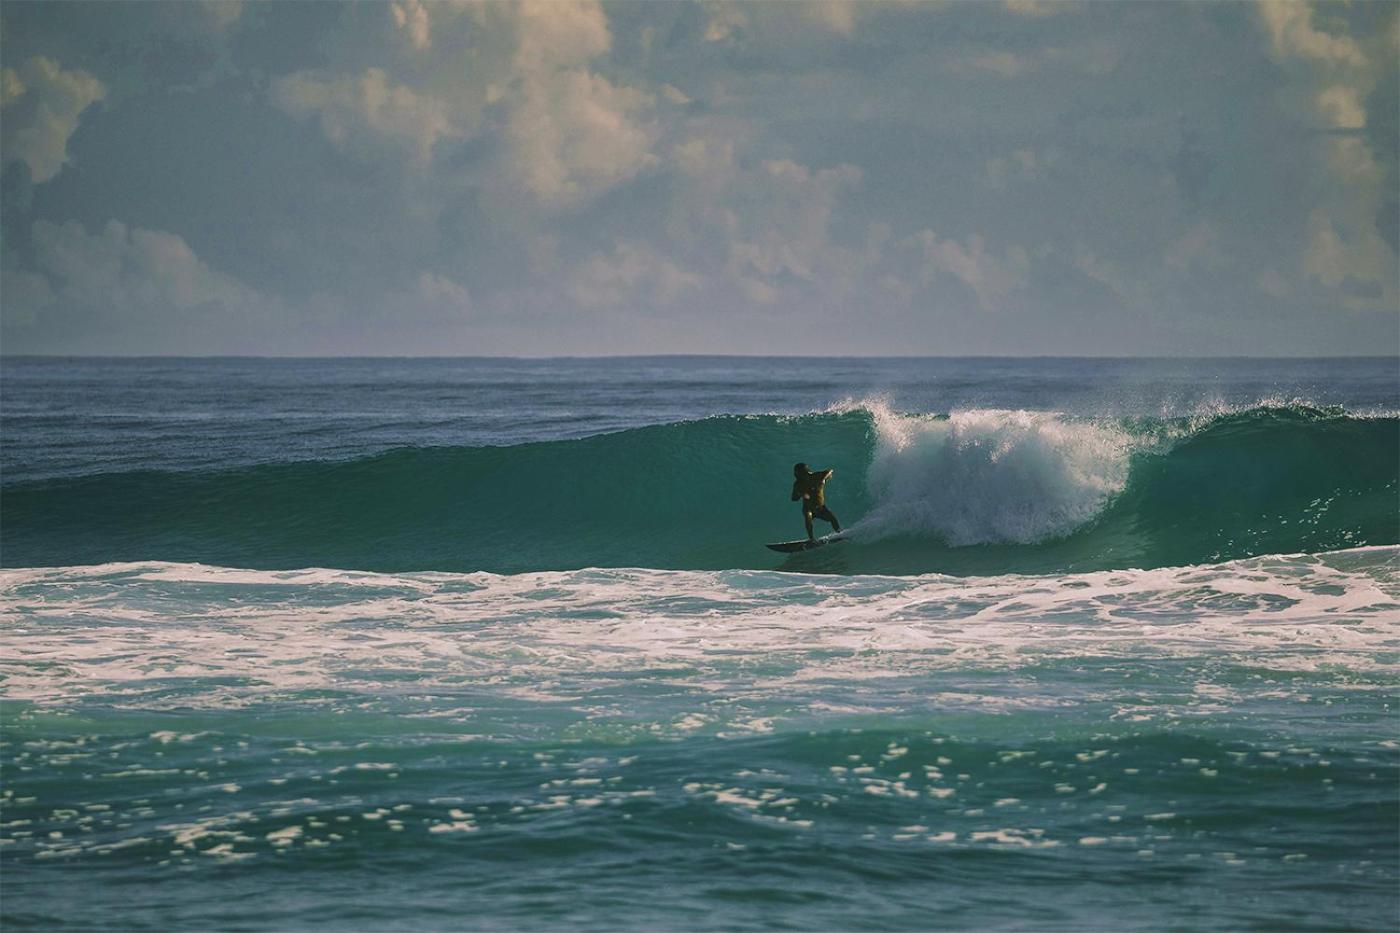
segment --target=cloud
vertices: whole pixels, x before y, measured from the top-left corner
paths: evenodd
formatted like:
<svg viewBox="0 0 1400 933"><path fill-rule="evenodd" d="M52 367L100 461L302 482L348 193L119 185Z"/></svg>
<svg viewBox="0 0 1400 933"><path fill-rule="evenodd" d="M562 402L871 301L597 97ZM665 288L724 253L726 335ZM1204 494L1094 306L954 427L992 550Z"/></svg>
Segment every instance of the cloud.
<svg viewBox="0 0 1400 933"><path fill-rule="evenodd" d="M113 219L97 234L88 234L82 225L74 220L60 225L41 220L35 222L32 232L37 266L55 285L55 299L86 305L109 304L118 310L152 305L184 310L210 305L239 306L260 299L256 292L203 264L181 237L167 232L131 228Z"/></svg>
<svg viewBox="0 0 1400 933"><path fill-rule="evenodd" d="M396 0L391 5L391 13L396 25L406 33L413 47L420 50L427 50L431 44L431 26L428 8L421 0Z"/></svg>
<svg viewBox="0 0 1400 933"><path fill-rule="evenodd" d="M1052 70L1065 73L1092 76L1102 76L1115 72L1121 64L1122 52L1115 43L1104 41L1086 41L1067 46L1050 46L1036 50L1015 52L993 48L976 49L948 57L942 66L953 74L987 74L1006 79Z"/></svg>
<svg viewBox="0 0 1400 933"><path fill-rule="evenodd" d="M188 351L213 335L255 337L281 309L276 302L202 261L178 234L132 227L114 220L94 234L78 222L54 223L40 219L32 225L34 268L5 271L5 327L19 347L44 352L59 346L81 346L100 352L110 349L114 334L118 343L134 337L147 352Z"/></svg>
<svg viewBox="0 0 1400 933"><path fill-rule="evenodd" d="M854 33L856 15L860 5L851 0L811 0L797 5L803 14L815 24L835 34L848 37Z"/></svg>
<svg viewBox="0 0 1400 933"><path fill-rule="evenodd" d="M672 305L685 291L699 287L700 279L648 246L624 241L617 243L611 255L597 254L580 265L573 273L570 291L572 298L585 308L607 307L639 302L654 306Z"/></svg>
<svg viewBox="0 0 1400 933"><path fill-rule="evenodd" d="M709 43L722 42L731 38L749 23L741 4L724 2L710 2L705 4L707 15L706 27L703 36L704 41Z"/></svg>
<svg viewBox="0 0 1400 933"><path fill-rule="evenodd" d="M612 82L586 67L590 61L611 49L611 34L601 5L590 2L558 3L530 2L504 8L501 13L514 16L517 44L513 62L514 89L503 99L509 110L505 131L511 147L510 173L538 202L555 207L573 206L634 177L657 162L651 151L658 130L642 116L655 102L651 94Z"/></svg>
<svg viewBox="0 0 1400 933"><path fill-rule="evenodd" d="M277 79L272 85L272 100L285 112L297 118L317 117L327 138L344 150L373 158L381 156L387 151L406 157L421 167L431 162L434 144L454 132L446 107L441 101L401 84L392 83L383 69L370 68L362 76L326 75L313 72L300 72Z"/></svg>
<svg viewBox="0 0 1400 933"><path fill-rule="evenodd" d="M606 16L600 4L586 0L573 0L569 2L546 2L542 0L528 0L506 11L514 14L518 40L515 56L516 69L523 74L535 74L560 68L583 65L611 49L612 39Z"/></svg>
<svg viewBox="0 0 1400 933"><path fill-rule="evenodd" d="M1003 0L1003 7L1010 12L1023 16L1038 18L1052 16L1063 13L1078 12L1080 5L1072 0Z"/></svg>
<svg viewBox="0 0 1400 933"><path fill-rule="evenodd" d="M915 236L923 251L925 280L931 280L940 274L949 274L971 289L983 310L995 311L1003 307L1009 295L1026 284L1030 266L1029 255L1023 247L1009 246L1000 259L986 249L984 239L980 234L972 234L964 245L952 239L942 239L928 229Z"/></svg>
<svg viewBox="0 0 1400 933"><path fill-rule="evenodd" d="M658 161L651 151L657 130L636 116L654 103L650 94L615 84L581 67L554 73L528 76L506 124L512 151L511 169L518 182L539 201L559 208L574 205L632 178Z"/></svg>
<svg viewBox="0 0 1400 933"><path fill-rule="evenodd" d="M1032 149L1019 149L1007 156L998 156L987 161L984 168L988 186L997 191L1006 191L1012 182L1024 182L1031 181L1039 177L1041 160Z"/></svg>
<svg viewBox="0 0 1400 933"><path fill-rule="evenodd" d="M612 35L602 6L590 0L501 4L424 3L419 0L398 0L390 9L393 24L414 51L411 59L395 72L413 76L408 83L394 84L385 69L371 68L362 79L349 79L308 73L281 80L278 98L290 113L319 113L328 135L342 144L353 139L393 139L410 146L420 167L430 162L433 145L442 139L465 140L485 134L500 143L488 185L525 194L533 204L551 209L572 209L658 164L652 150L660 128L649 116L657 100L652 93L611 79L592 68L593 62L611 51ZM680 93L671 86L660 90L671 101ZM452 50L429 54L436 46Z"/></svg>
<svg viewBox="0 0 1400 933"><path fill-rule="evenodd" d="M1315 11L1310 3L1267 0L1257 7L1275 60L1291 71L1302 115L1335 132L1309 141L1320 182L1312 187L1314 202L1307 216L1306 244L1301 266L1310 278L1334 291L1333 297L1343 306L1354 309L1398 310L1397 255L1377 226L1377 208L1386 194L1386 173L1363 136L1353 134L1369 124L1364 102L1392 57L1382 51L1379 63L1368 56L1362 44L1348 33L1321 30L1315 27ZM1333 29L1344 29L1346 21L1334 21Z"/></svg>
<svg viewBox="0 0 1400 933"><path fill-rule="evenodd" d="M200 0L199 6L216 30L226 30L241 20L245 5L239 0Z"/></svg>
<svg viewBox="0 0 1400 933"><path fill-rule="evenodd" d="M68 160L67 143L76 129L82 114L91 104L104 98L107 92L101 82L81 70L64 71L54 60L36 55L24 63L18 71L7 68L0 72L0 103L5 123L1 158L6 162L17 159L28 164L33 183L42 183L56 176Z"/></svg>
<svg viewBox="0 0 1400 933"><path fill-rule="evenodd" d="M1313 24L1314 12L1312 4L1298 0L1261 0L1257 8L1271 39L1274 56L1280 59L1300 58L1326 66L1348 68L1366 68L1367 61L1358 44L1349 36L1339 36L1316 29Z"/></svg>
<svg viewBox="0 0 1400 933"><path fill-rule="evenodd" d="M418 277L413 295L421 304L436 312L456 315L472 311L473 303L468 289L456 281L437 273L423 271Z"/></svg>
<svg viewBox="0 0 1400 933"><path fill-rule="evenodd" d="M1168 246L1163 257L1167 266L1180 270L1188 270L1194 268L1219 268L1228 265L1229 261L1222 244L1222 235L1219 225L1207 220L1198 223Z"/></svg>

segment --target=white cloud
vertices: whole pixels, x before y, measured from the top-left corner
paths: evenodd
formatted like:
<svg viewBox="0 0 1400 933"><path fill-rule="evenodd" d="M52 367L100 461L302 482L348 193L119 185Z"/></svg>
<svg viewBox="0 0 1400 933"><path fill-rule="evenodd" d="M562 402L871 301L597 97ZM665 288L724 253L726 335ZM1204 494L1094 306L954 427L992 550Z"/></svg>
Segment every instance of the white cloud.
<svg viewBox="0 0 1400 933"><path fill-rule="evenodd" d="M984 167L988 186L997 191L1005 191L1012 182L1024 182L1033 180L1039 176L1040 161L1032 149L1019 149L1006 156L995 157L987 161Z"/></svg>
<svg viewBox="0 0 1400 933"><path fill-rule="evenodd" d="M747 25L747 18L741 4L725 2L710 2L705 4L707 19L704 41L712 43L728 40Z"/></svg>
<svg viewBox="0 0 1400 933"><path fill-rule="evenodd" d="M811 0L796 5L799 10L812 22L822 28L838 35L849 37L854 33L856 15L860 6L853 0Z"/></svg>
<svg viewBox="0 0 1400 933"><path fill-rule="evenodd" d="M1000 259L988 251L980 234L970 235L965 246L952 239L941 239L932 231L924 230L915 237L923 252L925 280L931 281L941 274L950 274L974 292L981 308L985 310L997 310L1004 306L1006 299L1012 292L1026 285L1030 264L1029 255L1023 247L1009 246Z"/></svg>
<svg viewBox="0 0 1400 933"><path fill-rule="evenodd" d="M1395 311L1400 303L1396 280L1400 267L1395 253L1376 227L1377 206L1386 196L1386 174L1364 137L1358 135L1326 135L1311 141L1319 182L1310 188L1314 203L1308 215L1306 245L1302 261L1304 272L1316 282L1334 290L1331 299L1347 307ZM1351 34L1317 29L1311 3L1267 0L1257 7L1275 60L1292 71L1305 117L1329 129L1354 132L1368 126L1364 102L1374 87L1389 55L1383 51L1375 62Z"/></svg>
<svg viewBox="0 0 1400 933"><path fill-rule="evenodd" d="M1315 98L1316 109L1328 125L1344 129L1360 129L1366 125L1366 114L1362 104L1360 88L1339 84L1327 88L1317 94Z"/></svg>
<svg viewBox="0 0 1400 933"><path fill-rule="evenodd" d="M1309 218L1308 243L1304 259L1304 272L1329 287L1345 286L1341 301L1347 307L1359 310L1379 307L1396 312L1395 274L1397 269L1394 253L1372 225L1349 229L1338 226L1326 210L1316 209Z"/></svg>
<svg viewBox="0 0 1400 933"><path fill-rule="evenodd" d="M583 307L606 307L641 301L654 306L672 305L685 291L699 286L700 279L648 246L627 242L618 242L611 255L597 254L580 265L573 274L570 291L575 301Z"/></svg>
<svg viewBox="0 0 1400 933"><path fill-rule="evenodd" d="M603 7L593 1L467 4L398 0L388 8L392 25L412 51L401 69L374 67L357 76L308 70L283 77L273 83L272 100L295 117L316 117L328 138L342 148L370 160L408 156L415 167L429 169L437 143L491 133L504 144L486 182L498 194L525 195L532 203L552 209L573 208L659 164L652 150L660 134L660 125L651 115L657 100L650 92L617 82L593 69L592 62L611 51L612 37ZM687 99L669 85L660 90L674 104Z"/></svg>
<svg viewBox="0 0 1400 933"><path fill-rule="evenodd" d="M200 0L199 5L216 30L225 30L236 24L241 18L245 5L239 0Z"/></svg>
<svg viewBox="0 0 1400 933"><path fill-rule="evenodd" d="M1201 221L1166 247L1163 258L1167 266L1180 270L1187 270L1193 268L1219 268L1229 264L1229 260L1223 247L1220 226L1210 221Z"/></svg>
<svg viewBox="0 0 1400 933"><path fill-rule="evenodd" d="M461 314L469 312L474 306L468 289L456 281L437 273L425 271L419 274L414 297L422 304L440 313Z"/></svg>
<svg viewBox="0 0 1400 933"><path fill-rule="evenodd" d="M1089 41L1067 46L1050 46L1035 50L1015 52L993 48L972 49L950 57L943 61L943 68L955 74L988 74L1003 78L1010 79L1044 71L1054 71L1094 76L1102 76L1116 72L1122 61L1122 51L1115 43L1107 41Z"/></svg>
<svg viewBox="0 0 1400 933"><path fill-rule="evenodd" d="M407 157L422 167L431 162L433 146L440 139L454 132L445 104L433 97L417 92L405 85L392 83L383 69L370 68L361 76L325 75L314 72L300 72L275 80L272 89L272 100L285 112L297 118L316 117L328 139L343 149L371 157L383 155L387 150Z"/></svg>
<svg viewBox="0 0 1400 933"><path fill-rule="evenodd" d="M1082 242L1076 245L1073 261L1073 266L1088 278L1099 283L1107 289L1122 303L1129 306L1140 306L1146 304L1144 289L1138 283L1131 279L1126 271L1118 264L1099 255Z"/></svg>
<svg viewBox="0 0 1400 933"><path fill-rule="evenodd" d="M161 331L168 327L197 333L202 326L238 329L276 309L264 295L204 263L178 234L129 227L114 220L92 235L76 220L60 224L40 220L31 225L35 265L33 272L7 273L5 299L7 323L23 323L48 313L77 314L79 320L104 320L117 327Z"/></svg>
<svg viewBox="0 0 1400 933"><path fill-rule="evenodd" d="M614 85L605 78L582 68L528 77L507 122L507 132L513 152L511 170L522 186L540 201L557 206L571 206L631 178L658 162L651 149L657 130L635 116L652 105L652 96L631 88Z"/></svg>
<svg viewBox="0 0 1400 933"><path fill-rule="evenodd" d="M1069 12L1077 12L1080 4L1066 0L1003 0L1003 6L1010 12L1023 16L1041 18Z"/></svg>
<svg viewBox="0 0 1400 933"><path fill-rule="evenodd" d="M34 183L42 183L56 176L67 161L67 142L77 127L81 114L93 103L105 97L106 89L98 80L80 70L64 71L54 60L37 55L24 63L18 71L6 67L0 75L0 107L4 110L3 161L20 160L28 164Z"/></svg>
<svg viewBox="0 0 1400 933"><path fill-rule="evenodd" d="M568 2L546 2L542 0L529 0L509 8L506 12L514 13L518 40L515 56L516 69L523 74L533 74L560 68L583 65L608 51L612 40L606 16L600 4L586 0L572 0Z"/></svg>
<svg viewBox="0 0 1400 933"><path fill-rule="evenodd" d="M844 257L834 252L830 240L830 229L837 200L842 192L861 182L861 171L848 163L815 171L789 160L769 160L738 176L725 210L719 218L729 235L730 271L736 275L769 278L788 276L815 283L842 269Z"/></svg>
<svg viewBox="0 0 1400 933"><path fill-rule="evenodd" d="M573 206L631 178L658 161L650 151L658 133L656 127L641 117L655 103L651 94L614 83L590 70L587 63L611 49L611 36L602 7L594 2L552 3L532 2L506 8L501 12L514 15L517 44L513 62L514 91L504 97L510 109L505 128L512 152L509 169L521 186L543 204L558 207Z"/></svg>
<svg viewBox="0 0 1400 933"><path fill-rule="evenodd" d="M1347 68L1366 68L1366 58L1359 46L1350 36L1339 36L1316 29L1313 24L1314 13L1312 4L1298 0L1261 0L1257 8L1271 39L1274 55L1281 59L1297 57L1323 65Z"/></svg>
<svg viewBox="0 0 1400 933"><path fill-rule="evenodd" d="M1256 277L1256 289L1272 297L1281 300L1287 298L1292 294L1292 290L1286 279L1275 268L1267 268Z"/></svg>
<svg viewBox="0 0 1400 933"><path fill-rule="evenodd" d="M420 50L427 50L431 45L431 25L428 7L420 0L396 0L391 5L391 14L397 27L405 32L414 48Z"/></svg>

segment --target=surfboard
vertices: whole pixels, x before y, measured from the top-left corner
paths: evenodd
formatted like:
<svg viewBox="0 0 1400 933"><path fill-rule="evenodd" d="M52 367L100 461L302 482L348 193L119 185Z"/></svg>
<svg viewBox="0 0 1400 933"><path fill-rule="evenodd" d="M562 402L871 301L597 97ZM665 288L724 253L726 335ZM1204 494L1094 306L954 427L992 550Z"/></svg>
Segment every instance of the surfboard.
<svg viewBox="0 0 1400 933"><path fill-rule="evenodd" d="M792 553L817 548L843 539L839 535L834 534L813 540L801 539L790 541L765 544L769 549L784 553Z"/></svg>

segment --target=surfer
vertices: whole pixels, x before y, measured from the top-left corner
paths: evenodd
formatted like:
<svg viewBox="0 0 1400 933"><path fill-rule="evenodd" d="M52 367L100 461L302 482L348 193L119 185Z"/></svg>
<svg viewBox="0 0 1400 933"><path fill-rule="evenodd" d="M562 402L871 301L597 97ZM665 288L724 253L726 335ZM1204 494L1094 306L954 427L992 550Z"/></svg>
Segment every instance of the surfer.
<svg viewBox="0 0 1400 933"><path fill-rule="evenodd" d="M831 524L836 532L840 532L841 527L837 518L825 504L824 493L824 485L835 470L829 469L817 472L810 471L805 463L796 463L793 469L795 479L792 490L791 501L801 501L808 541L815 540L813 532L813 516L819 518Z"/></svg>

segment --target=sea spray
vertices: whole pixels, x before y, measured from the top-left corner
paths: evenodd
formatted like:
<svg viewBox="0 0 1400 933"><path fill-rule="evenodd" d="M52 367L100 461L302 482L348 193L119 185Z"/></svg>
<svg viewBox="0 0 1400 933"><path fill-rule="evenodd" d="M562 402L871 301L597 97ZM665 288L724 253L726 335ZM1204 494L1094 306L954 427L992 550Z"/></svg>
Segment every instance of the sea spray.
<svg viewBox="0 0 1400 933"><path fill-rule="evenodd" d="M951 413L948 417L898 414L879 401L865 405L873 420L876 440L867 480L874 506L854 530L859 537L876 538L899 534L939 539L953 546L1000 543L1029 544L1066 535L1095 517L1126 482L1134 438L1115 424L1076 420L1048 412L974 410Z"/></svg>

